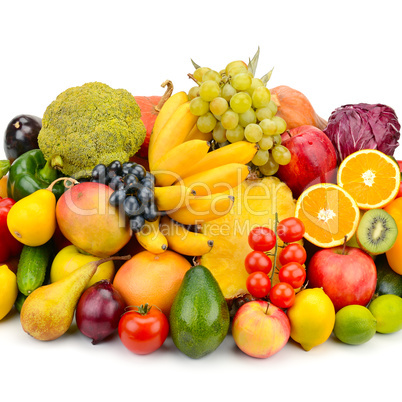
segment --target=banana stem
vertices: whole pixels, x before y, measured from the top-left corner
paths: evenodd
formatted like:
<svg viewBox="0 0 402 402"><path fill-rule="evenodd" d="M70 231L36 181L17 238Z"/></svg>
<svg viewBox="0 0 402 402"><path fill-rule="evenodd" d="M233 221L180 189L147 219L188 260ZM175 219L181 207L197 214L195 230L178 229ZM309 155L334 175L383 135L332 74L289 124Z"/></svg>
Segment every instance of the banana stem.
<svg viewBox="0 0 402 402"><path fill-rule="evenodd" d="M157 112L161 112L160 111L167 100L168 99L169 99L173 92L173 85L172 81L168 80L166 80L160 85L164 88L166 85L167 87L167 88L164 94L161 98L159 102L155 107L155 109Z"/></svg>

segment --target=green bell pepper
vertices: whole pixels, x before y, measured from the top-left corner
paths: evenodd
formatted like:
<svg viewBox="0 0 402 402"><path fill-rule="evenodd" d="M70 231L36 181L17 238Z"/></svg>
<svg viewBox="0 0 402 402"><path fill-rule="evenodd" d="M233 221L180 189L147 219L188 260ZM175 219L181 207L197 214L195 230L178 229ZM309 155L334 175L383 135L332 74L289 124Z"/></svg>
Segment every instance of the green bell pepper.
<svg viewBox="0 0 402 402"><path fill-rule="evenodd" d="M12 198L13 200L17 201L27 196L40 189L46 189L53 181L62 176L58 170L52 168L50 159L46 161L41 150L39 149L33 149L19 156L12 164L8 173L7 190L8 197ZM54 185L52 191L57 199L62 195L65 189L64 182L60 181Z"/></svg>

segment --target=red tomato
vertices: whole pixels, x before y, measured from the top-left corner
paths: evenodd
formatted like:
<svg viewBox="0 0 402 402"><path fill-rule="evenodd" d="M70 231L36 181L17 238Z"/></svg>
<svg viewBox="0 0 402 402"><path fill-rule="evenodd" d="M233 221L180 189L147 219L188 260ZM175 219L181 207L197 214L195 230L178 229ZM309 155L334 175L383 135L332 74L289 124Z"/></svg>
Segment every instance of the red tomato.
<svg viewBox="0 0 402 402"><path fill-rule="evenodd" d="M252 296L256 298L262 298L268 295L271 287L271 283L269 277L263 272L258 271L250 274L247 279L246 282L247 289Z"/></svg>
<svg viewBox="0 0 402 402"><path fill-rule="evenodd" d="M146 305L139 307L135 310L128 311L120 318L118 329L119 336L125 347L134 353L142 355L151 353L160 348L168 336L169 328L169 324L168 320L161 310L154 306L150 306Z"/></svg>
<svg viewBox="0 0 402 402"><path fill-rule="evenodd" d="M295 292L293 287L287 283L283 282L280 282L273 286L270 292L270 299L273 304L278 307L283 308L287 308L291 307L294 303L295 299Z"/></svg>
<svg viewBox="0 0 402 402"><path fill-rule="evenodd" d="M253 229L249 232L248 240L249 244L252 249L258 251L270 251L275 246L276 242L276 236L273 230L269 228L265 227L257 227Z"/></svg>
<svg viewBox="0 0 402 402"><path fill-rule="evenodd" d="M259 271L269 274L272 268L272 262L270 258L264 253L260 251L252 251L246 256L245 261L245 267L248 273L250 274L254 272Z"/></svg>
<svg viewBox="0 0 402 402"><path fill-rule="evenodd" d="M306 278L306 272L303 266L296 262L289 262L283 266L279 271L278 277L281 282L285 282L291 285L295 290L303 285Z"/></svg>
<svg viewBox="0 0 402 402"><path fill-rule="evenodd" d="M279 237L283 242L288 243L295 242L301 240L305 232L305 228L303 222L299 219L295 217L291 217L284 219L278 223L277 229L277 233Z"/></svg>
<svg viewBox="0 0 402 402"><path fill-rule="evenodd" d="M304 264L306 260L307 256L306 249L305 251L304 247L297 243L292 243L288 245L280 252L279 256L279 260L282 266L290 262L297 262L300 264Z"/></svg>

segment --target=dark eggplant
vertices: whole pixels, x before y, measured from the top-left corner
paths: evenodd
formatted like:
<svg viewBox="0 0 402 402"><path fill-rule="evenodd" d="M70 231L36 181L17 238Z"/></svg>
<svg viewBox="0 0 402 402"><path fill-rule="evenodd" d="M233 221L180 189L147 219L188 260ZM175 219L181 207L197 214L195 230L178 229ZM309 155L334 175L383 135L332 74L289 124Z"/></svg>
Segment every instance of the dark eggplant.
<svg viewBox="0 0 402 402"><path fill-rule="evenodd" d="M6 157L11 163L21 155L30 150L39 148L37 138L42 126L42 120L38 117L30 115L18 115L10 121L6 129L4 139L4 149Z"/></svg>

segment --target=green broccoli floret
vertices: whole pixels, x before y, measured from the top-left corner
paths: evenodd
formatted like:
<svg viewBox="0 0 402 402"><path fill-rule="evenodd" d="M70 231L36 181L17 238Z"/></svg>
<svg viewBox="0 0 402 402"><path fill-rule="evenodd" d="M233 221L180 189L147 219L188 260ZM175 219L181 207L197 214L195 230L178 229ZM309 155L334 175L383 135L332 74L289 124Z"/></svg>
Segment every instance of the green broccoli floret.
<svg viewBox="0 0 402 402"><path fill-rule="evenodd" d="M123 89L114 89L105 84L97 82L93 82L65 90L47 107L42 120L42 128L38 136L38 144L46 159L50 158L56 162L63 174L77 178L91 176L92 168L101 163L107 165L116 159L122 163L127 162L140 148L145 138L146 130L141 118L141 111L132 94Z"/></svg>

